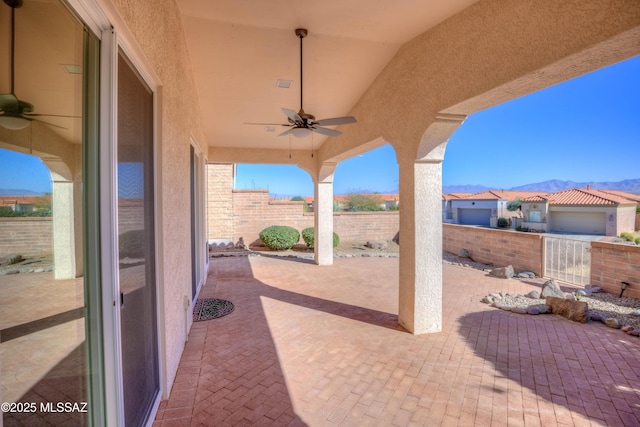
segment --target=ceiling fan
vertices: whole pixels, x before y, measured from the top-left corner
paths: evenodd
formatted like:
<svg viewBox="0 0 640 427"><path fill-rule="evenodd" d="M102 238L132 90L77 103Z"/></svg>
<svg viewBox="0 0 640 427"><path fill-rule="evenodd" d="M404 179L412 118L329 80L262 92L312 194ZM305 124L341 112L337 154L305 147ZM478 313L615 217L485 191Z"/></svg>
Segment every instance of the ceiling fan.
<svg viewBox="0 0 640 427"><path fill-rule="evenodd" d="M33 114L33 105L25 101L20 100L14 93L14 84L15 72L14 68L15 40L15 9L23 6L23 0L5 0L3 2L11 8L11 27L10 66L11 70L10 81L10 93L6 94L0 94L0 126L13 130L20 130L25 128L33 121L37 121L47 125L65 129L65 128L34 118L42 116L61 117L70 117L77 118L77 116L69 116L49 114Z"/></svg>
<svg viewBox="0 0 640 427"><path fill-rule="evenodd" d="M355 123L356 119L352 116L339 117L317 120L314 115L305 112L303 108L303 69L302 52L303 54L302 39L308 35L307 29L295 29L295 34L300 40L300 109L297 113L293 110L284 108L282 110L288 119L288 124L282 124L252 123L246 123L249 124L279 126L286 126L291 128L279 134L278 136L292 135L296 137L301 138L308 136L312 132L333 137L341 135L342 132L336 130L323 127L324 126L331 126Z"/></svg>

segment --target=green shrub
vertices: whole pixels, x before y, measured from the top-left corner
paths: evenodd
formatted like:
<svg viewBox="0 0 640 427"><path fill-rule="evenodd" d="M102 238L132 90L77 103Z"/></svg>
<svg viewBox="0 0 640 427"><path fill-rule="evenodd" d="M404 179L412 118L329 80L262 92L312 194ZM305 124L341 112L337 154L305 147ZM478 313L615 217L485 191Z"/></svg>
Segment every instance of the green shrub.
<svg viewBox="0 0 640 427"><path fill-rule="evenodd" d="M497 226L501 228L509 227L508 226L508 221L506 218L500 217L502 218L498 218L497 222Z"/></svg>
<svg viewBox="0 0 640 427"><path fill-rule="evenodd" d="M296 229L288 226L283 226L275 225L266 228L259 233L259 236L264 245L271 249L278 250L284 250L292 248L299 240L300 234Z"/></svg>
<svg viewBox="0 0 640 427"><path fill-rule="evenodd" d="M521 225L519 225L516 227L516 231L523 231L523 229Z"/></svg>
<svg viewBox="0 0 640 427"><path fill-rule="evenodd" d="M305 228L302 232L302 237L306 244L309 248L314 248L314 227L308 227L310 228ZM334 231L333 236L333 247L337 247L339 243L339 237Z"/></svg>
<svg viewBox="0 0 640 427"><path fill-rule="evenodd" d="M628 241L633 242L635 237L634 237L633 233L627 232L622 232L620 235L620 237L625 239Z"/></svg>
<svg viewBox="0 0 640 427"><path fill-rule="evenodd" d="M634 242L638 245L640 245L640 237L637 237Z"/></svg>

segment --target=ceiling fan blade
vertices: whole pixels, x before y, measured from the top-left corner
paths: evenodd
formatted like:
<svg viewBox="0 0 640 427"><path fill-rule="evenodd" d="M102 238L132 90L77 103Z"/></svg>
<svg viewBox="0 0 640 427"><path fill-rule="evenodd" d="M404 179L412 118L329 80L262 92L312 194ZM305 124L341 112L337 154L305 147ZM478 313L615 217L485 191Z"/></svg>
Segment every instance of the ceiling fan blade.
<svg viewBox="0 0 640 427"><path fill-rule="evenodd" d="M341 125L355 123L358 121L352 116L346 116L344 117L329 118L327 119L318 120L314 123L316 123L321 126L326 126Z"/></svg>
<svg viewBox="0 0 640 427"><path fill-rule="evenodd" d="M249 125L254 125L273 126L291 126L291 124L283 124L277 123L279 124L271 123L246 123L246 122L242 124Z"/></svg>
<svg viewBox="0 0 640 427"><path fill-rule="evenodd" d="M28 113L30 114L24 113L23 112L23 116L28 117L40 117L44 116L53 117L74 118L83 118L80 116L58 115L52 114L34 114Z"/></svg>
<svg viewBox="0 0 640 427"><path fill-rule="evenodd" d="M57 125L47 122L38 119L26 118L29 120L38 122L44 124L48 126L54 127L66 130L68 130L69 129L58 125Z"/></svg>
<svg viewBox="0 0 640 427"><path fill-rule="evenodd" d="M342 134L342 132L336 130L320 127L310 127L309 129L314 132L328 136L333 137L334 137L338 136Z"/></svg>
<svg viewBox="0 0 640 427"><path fill-rule="evenodd" d="M283 136L291 134L293 129L295 128L290 128L292 129L289 129L285 131L278 135L279 136Z"/></svg>
<svg viewBox="0 0 640 427"><path fill-rule="evenodd" d="M293 110L282 108L283 113L288 117L290 122L294 124L299 124L303 123L303 122L302 118L298 115L298 113Z"/></svg>

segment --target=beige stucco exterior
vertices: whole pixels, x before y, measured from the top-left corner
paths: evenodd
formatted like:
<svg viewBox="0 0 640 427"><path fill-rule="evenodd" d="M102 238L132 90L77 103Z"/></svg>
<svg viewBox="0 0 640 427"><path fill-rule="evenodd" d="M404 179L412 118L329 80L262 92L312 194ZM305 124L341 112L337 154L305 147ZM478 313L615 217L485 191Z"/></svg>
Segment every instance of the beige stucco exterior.
<svg viewBox="0 0 640 427"><path fill-rule="evenodd" d="M316 263L332 263L332 175L338 162L389 142L394 147L400 171L400 289L399 324L414 334L437 332L442 329L442 237L441 176L447 140L469 114L639 54L640 50L640 3L636 0L566 0L561 2L542 0L480 0L403 44L347 112L358 118L358 123L340 129L344 134L310 149L295 146L293 150L261 148L240 141L229 146L230 139L218 140L205 132L206 125L219 119L214 116L203 116L200 102L216 102L215 94L198 92L194 79L193 59L185 35L184 18L175 0L97 0L88 4L106 16L115 33L132 55L156 95L156 228L160 350L162 387L165 398L173 383L192 319L186 302L191 294L191 226L187 208L190 204L190 145L193 140L208 162L296 164L309 173L315 182L316 218ZM239 123L220 123L230 130ZM83 8L82 2L71 1L72 7ZM14 144L26 148L24 141Z"/></svg>

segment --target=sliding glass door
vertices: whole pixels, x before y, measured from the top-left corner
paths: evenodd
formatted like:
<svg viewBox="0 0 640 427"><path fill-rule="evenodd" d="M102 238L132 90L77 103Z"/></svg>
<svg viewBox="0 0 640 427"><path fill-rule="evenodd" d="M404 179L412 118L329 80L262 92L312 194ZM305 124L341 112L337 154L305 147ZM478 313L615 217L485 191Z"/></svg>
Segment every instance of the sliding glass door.
<svg viewBox="0 0 640 427"><path fill-rule="evenodd" d="M122 365L122 379L124 398L124 418L127 426L143 425L152 409L159 391L159 368L158 355L155 259L154 159L153 93L121 50L118 56L117 147L118 216L118 247Z"/></svg>

